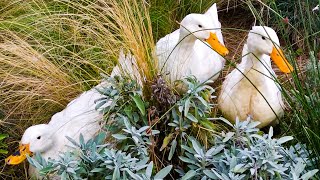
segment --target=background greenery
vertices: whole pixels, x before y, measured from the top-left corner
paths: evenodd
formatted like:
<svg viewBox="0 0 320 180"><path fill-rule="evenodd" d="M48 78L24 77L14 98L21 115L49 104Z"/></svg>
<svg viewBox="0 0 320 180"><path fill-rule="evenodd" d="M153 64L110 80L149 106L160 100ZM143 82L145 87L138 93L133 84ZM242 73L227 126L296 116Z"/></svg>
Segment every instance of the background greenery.
<svg viewBox="0 0 320 180"><path fill-rule="evenodd" d="M158 39L171 32L179 26L178 22L187 14L194 12L202 13L212 5L213 0L182 0L178 1L164 0L148 0L148 8L132 7L131 11L123 12L119 11L113 16L106 11L104 1L98 0L65 1L59 0L1 0L0 5L0 101L1 119L0 124L2 132L11 135L4 142L9 145L9 151L13 151L25 128L36 123L47 122L53 114L63 109L68 102L83 91L91 88L101 80L100 73L109 74L116 61L120 47L125 47L138 57L140 64L147 64L149 68L142 70L151 78L156 72L150 63L152 47ZM320 126L319 61L319 39L320 19L319 12L311 12L312 8L319 4L319 0L270 0L264 1L218 0L219 14L227 47L233 52L227 57L228 63L223 74L227 74L233 67L232 62L238 62L242 47L239 42L243 43L246 34L238 30L249 30L254 23L268 25L277 30L288 58L295 68L295 72L291 75L287 76L279 74L279 79L283 88L288 107L286 115L282 120L280 133L294 136L300 142L306 144L309 149L313 151L313 163L320 168ZM13 169L7 167L3 168L0 175L4 178L10 178L24 174L23 165ZM150 14L150 19L145 21L134 15L133 10L138 10L144 14ZM223 75L215 87L219 90ZM146 41L140 42L138 37L143 37ZM146 47L140 52L137 46ZM142 23L144 25L137 27L132 25ZM127 19L125 13L132 13ZM288 18L288 22L283 20ZM92 6L93 1L96 5Z"/></svg>

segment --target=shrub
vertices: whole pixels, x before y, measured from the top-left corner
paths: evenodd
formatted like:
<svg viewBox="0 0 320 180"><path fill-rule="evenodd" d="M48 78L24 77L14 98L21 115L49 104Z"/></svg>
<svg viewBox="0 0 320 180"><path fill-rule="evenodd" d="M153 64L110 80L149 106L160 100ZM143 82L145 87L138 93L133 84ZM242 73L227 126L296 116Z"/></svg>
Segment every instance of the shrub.
<svg viewBox="0 0 320 180"><path fill-rule="evenodd" d="M149 162L149 157L143 154L139 157L132 156L132 153L128 153L110 148L107 144L103 144L105 137L105 133L100 133L99 135L85 143L81 135L78 143L71 139L70 140L77 149L73 151L62 154L59 159L55 160L50 159L47 161L37 154L34 159L28 157L29 163L39 169L39 174L50 178L49 174L60 175L62 179L83 179L87 178L102 179L139 179L143 180L152 179L163 179L169 173L173 166L167 166L154 175L152 174L153 170L153 162Z"/></svg>
<svg viewBox="0 0 320 180"><path fill-rule="evenodd" d="M151 102L146 102L141 95L141 88L133 81L127 78L116 77L108 79L109 85L99 90L105 95L104 99L99 99L97 108L106 113L106 131L111 133L106 136L99 136L94 140L90 140L85 144L80 136L79 144L70 138L70 140L79 150L66 153L57 160L51 160L47 162L37 155L35 159L28 159L44 175L56 172L64 177L72 178L79 177L83 178L92 176L106 178L117 177L133 179L142 179L150 176L150 168L155 165L156 172L167 175L172 166L176 171L171 173L172 178L193 179L249 179L253 177L257 179L309 179L319 171L313 168L308 157L309 153L304 146L298 144L288 149L282 145L286 142L293 139L290 135L277 139L273 139L273 131L271 127L268 134L264 134L256 127L259 123L248 120L241 122L237 120L235 126L223 118L215 119L210 118L210 108L215 105L210 103L214 89L204 84L200 84L195 78L190 77L183 80L184 84L188 89L186 93L172 107L157 118L151 119L156 113L151 113ZM225 129L217 132L218 122L212 123L219 120L224 122L224 126L229 126L230 130ZM106 138L110 144L106 145L100 143Z"/></svg>
<svg viewBox="0 0 320 180"><path fill-rule="evenodd" d="M248 120L241 122L237 120L235 126L226 121L224 121L234 129L226 133L224 132L216 136L214 146L207 150L193 137L189 138L190 146L181 146L185 151L183 156L178 157L187 165L189 171L186 173L179 171L183 178L188 179L200 179L205 177L209 179L221 179L225 180L234 179L298 179L308 179L315 175L319 170L315 170L307 171L312 167L310 162L306 155L305 149L298 143L295 148L299 151L293 151L294 147L286 149L282 144L294 138L290 136L285 136L278 139L273 139L273 128L271 127L268 134L260 135L259 130L255 127L260 123L256 122L251 122L249 118Z"/></svg>

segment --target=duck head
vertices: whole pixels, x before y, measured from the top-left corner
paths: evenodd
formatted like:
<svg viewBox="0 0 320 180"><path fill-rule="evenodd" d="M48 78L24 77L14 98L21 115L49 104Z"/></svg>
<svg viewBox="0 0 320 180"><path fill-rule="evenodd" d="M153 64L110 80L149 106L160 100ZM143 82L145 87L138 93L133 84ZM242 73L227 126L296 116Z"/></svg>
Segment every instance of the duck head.
<svg viewBox="0 0 320 180"><path fill-rule="evenodd" d="M191 36L206 42L211 46L211 48L221 55L226 56L229 52L227 48L219 41L215 28L220 28L218 27L214 27L214 24L212 20L207 16L203 14L189 14L181 21L180 28L180 39L186 37Z"/></svg>
<svg viewBox="0 0 320 180"><path fill-rule="evenodd" d="M6 163L10 165L15 165L19 164L24 161L27 157L28 156L32 156L33 153L41 153L45 152L49 149L50 149L53 144L53 140L51 139L51 135L49 132L49 128L47 124L40 124L38 125L32 126L27 129L24 133L21 140L18 150L7 158L6 159Z"/></svg>
<svg viewBox="0 0 320 180"><path fill-rule="evenodd" d="M264 26L254 26L251 31L250 31L248 36L247 43L248 51L255 54L256 55L269 55L274 62L279 68L281 71L285 73L289 73L293 71L293 68L290 64L286 59L283 53L283 52L280 48L280 44L279 39L276 33L272 28Z"/></svg>

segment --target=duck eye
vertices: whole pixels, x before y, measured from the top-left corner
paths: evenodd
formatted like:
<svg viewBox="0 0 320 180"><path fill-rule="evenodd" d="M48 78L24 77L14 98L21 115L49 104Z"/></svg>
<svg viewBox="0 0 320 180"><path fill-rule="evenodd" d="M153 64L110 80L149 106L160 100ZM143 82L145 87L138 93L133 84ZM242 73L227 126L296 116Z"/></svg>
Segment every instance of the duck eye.
<svg viewBox="0 0 320 180"><path fill-rule="evenodd" d="M41 136L38 136L37 139L41 139Z"/></svg>
<svg viewBox="0 0 320 180"><path fill-rule="evenodd" d="M262 38L263 40L267 40L266 39L263 35Z"/></svg>
<svg viewBox="0 0 320 180"><path fill-rule="evenodd" d="M199 24L198 27L200 28L204 27L203 26Z"/></svg>

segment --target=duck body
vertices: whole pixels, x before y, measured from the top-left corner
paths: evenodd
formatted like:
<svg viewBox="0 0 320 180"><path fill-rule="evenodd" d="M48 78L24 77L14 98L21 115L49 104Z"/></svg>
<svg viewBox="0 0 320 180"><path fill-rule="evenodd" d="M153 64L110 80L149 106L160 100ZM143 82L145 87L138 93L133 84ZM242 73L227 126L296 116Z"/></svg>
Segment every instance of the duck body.
<svg viewBox="0 0 320 180"><path fill-rule="evenodd" d="M261 62L257 61L255 55L248 55L243 58L241 63L236 67L238 68L234 70L228 75L227 75L222 87L222 92L219 98L219 107L227 118L232 121L235 121L237 117L242 120L245 120L249 115L253 120L257 120L262 123L258 127L264 127L283 115L283 104L281 92L274 79L275 75L271 67L270 57L264 55L260 60Z"/></svg>
<svg viewBox="0 0 320 180"><path fill-rule="evenodd" d="M204 14L190 14L182 20L180 28L172 33L160 39L156 45L156 51L159 61L159 67L163 69L163 74L169 74L169 80L172 81L178 80L184 77L192 75L196 77L200 82L204 82L208 80L214 80L218 78L220 72L224 66L225 62L223 57L213 49L223 49L221 54L225 55L229 52L221 47L224 47L223 39L221 31L221 25L218 19L216 4L215 4ZM216 44L214 45L205 43L205 34L209 32L212 32L215 36ZM197 34L195 33L204 33L202 34Z"/></svg>
<svg viewBox="0 0 320 180"><path fill-rule="evenodd" d="M30 151L36 153L41 153L41 156L47 160L48 158L55 159L59 158L59 154L71 150L70 146L71 147L75 146L65 137L69 137L78 142L81 133L85 141L93 138L100 129L100 123L103 115L95 110L95 101L103 96L95 89L90 90L85 92L69 103L65 109L59 112L52 116L51 121L47 124L43 124L32 126L26 130L22 138L21 143L24 144L30 144ZM36 168L32 166L29 166L29 175L38 179L41 179ZM42 145L40 143L34 144L33 141L38 140L33 134L37 134L36 136L46 139L46 143L42 143ZM57 175L49 178L52 179L61 179ZM41 147L32 148L33 143L35 146L43 146Z"/></svg>
<svg viewBox="0 0 320 180"><path fill-rule="evenodd" d="M56 152L64 152L69 149L68 146L72 146L71 142L65 137L69 137L78 142L81 133L86 141L92 138L100 129L100 121L103 117L103 115L95 109L96 105L95 101L103 96L94 88L90 90L85 92L84 92L68 104L65 109L59 112L52 116L51 120L48 124L48 129L54 132L52 135L54 145L47 151L42 154L45 159L49 157L53 158L58 157Z"/></svg>
<svg viewBox="0 0 320 180"><path fill-rule="evenodd" d="M249 36L247 43L244 47L242 55L243 57L241 62L225 79L222 86L221 93L218 100L218 107L226 118L232 122L235 122L236 118L243 120L250 116L254 120L260 122L259 128L265 127L284 115L284 104L282 98L281 90L276 81L276 76L271 66L270 54L275 53L273 43L269 40L267 40L259 34L266 36L266 33L271 34L271 40L275 42L275 44L279 44L279 41L275 33L271 28L258 26L253 28L252 32Z"/></svg>

